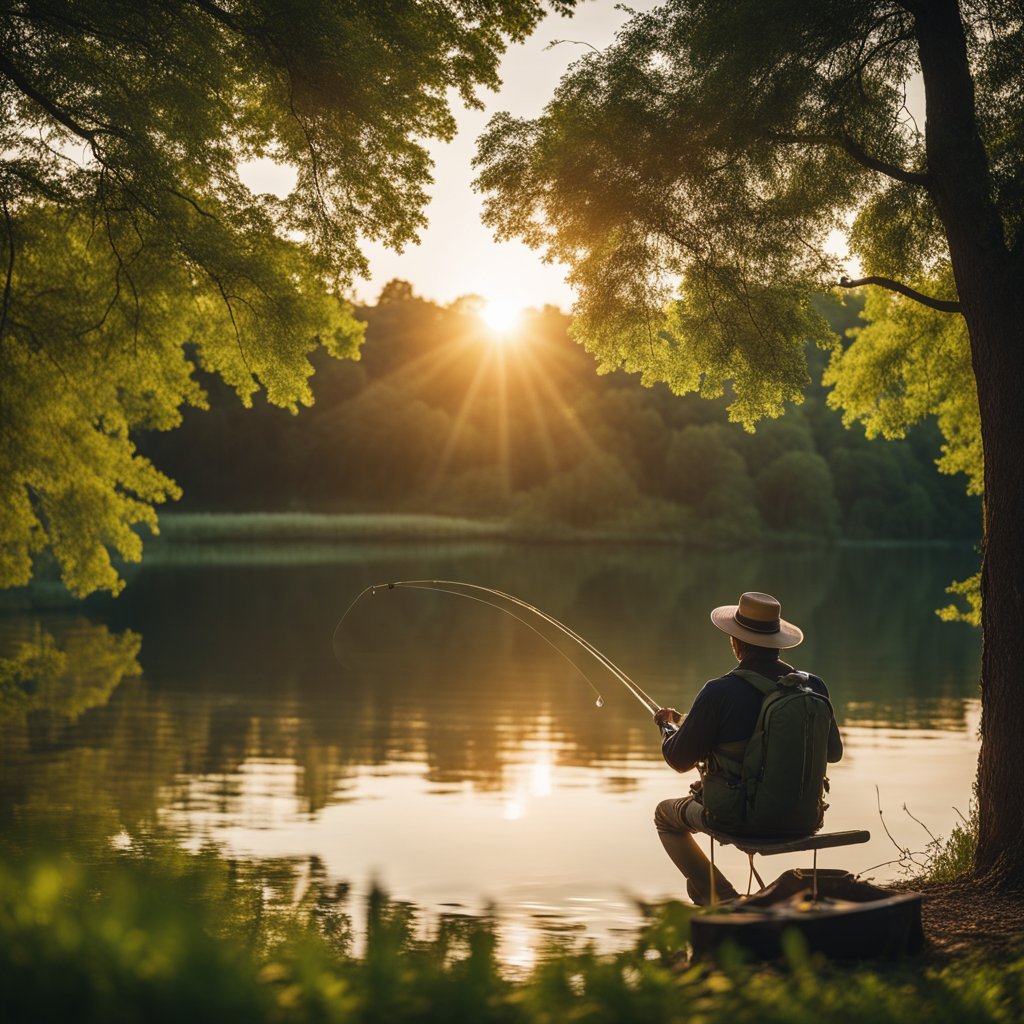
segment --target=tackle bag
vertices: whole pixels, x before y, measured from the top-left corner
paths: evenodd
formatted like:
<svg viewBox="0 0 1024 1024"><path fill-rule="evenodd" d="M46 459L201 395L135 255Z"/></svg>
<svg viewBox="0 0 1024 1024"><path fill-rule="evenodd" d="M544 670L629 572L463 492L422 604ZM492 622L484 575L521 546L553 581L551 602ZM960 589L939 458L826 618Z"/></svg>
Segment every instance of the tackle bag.
<svg viewBox="0 0 1024 1024"><path fill-rule="evenodd" d="M829 699L809 688L806 673L794 672L775 681L750 670L736 670L732 673L754 686L763 696L755 730L739 761L715 752L702 772L702 800L707 827L730 834L770 837L804 836L814 833L822 826L828 782L826 776L828 739L834 714Z"/></svg>

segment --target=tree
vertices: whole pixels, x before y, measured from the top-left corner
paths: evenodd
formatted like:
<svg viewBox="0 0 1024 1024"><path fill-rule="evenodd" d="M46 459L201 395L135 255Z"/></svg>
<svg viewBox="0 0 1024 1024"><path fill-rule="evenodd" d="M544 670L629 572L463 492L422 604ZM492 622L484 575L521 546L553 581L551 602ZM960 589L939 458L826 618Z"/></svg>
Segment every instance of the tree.
<svg viewBox="0 0 1024 1024"><path fill-rule="evenodd" d="M536 121L496 115L478 146L479 186L488 193L486 216L501 237L520 237L566 264L579 293L575 331L606 368L621 366L682 392L716 395L732 384L731 417L744 423L780 414L785 400L799 401L806 379L804 341L835 345L810 298L837 285L885 291L872 310L876 323L833 360L832 379L847 415L893 435L921 414L937 414L947 439L944 468L980 473L978 435L984 455L982 738L977 785L980 819L976 871L1015 886L1024 882L1024 704L1019 680L1024 654L1024 400L1024 88L1024 7L1016 0L776 0L671 0L656 11L635 15L611 48L579 59ZM844 229L865 273L859 281L840 279L840 263L827 246L829 233ZM907 91L922 87L927 119L921 127L908 112Z"/></svg>
<svg viewBox="0 0 1024 1024"><path fill-rule="evenodd" d="M693 425L672 432L664 464L664 495L670 499L695 508L705 519L716 513L724 513L736 533L728 538L756 537L762 528L753 487L743 459L730 442L729 432L720 424L702 426Z"/></svg>
<svg viewBox="0 0 1024 1024"><path fill-rule="evenodd" d="M833 489L832 476L827 462L819 455L813 452L794 450L782 455L762 468L755 478L755 490L758 506L765 521L769 526L782 531L808 531L813 529L823 536L835 538L839 532L840 511ZM926 509L930 506L925 496Z"/></svg>
<svg viewBox="0 0 1024 1024"><path fill-rule="evenodd" d="M508 39L523 39L544 12L543 0L502 0L483 9L472 0L427 4L258 0L113 3L108 0L4 0L0 25L0 561L0 587L28 582L37 553L49 549L74 593L121 587L110 553L137 560L142 546L134 525L157 525L153 505L177 494L176 485L134 450L133 431L175 427L183 405L203 405L206 397L192 374L197 367L219 374L247 405L261 388L270 402L291 409L311 401L309 355L319 346L334 356L357 357L362 329L343 297L354 273L366 273L359 239L376 239L398 248L417 238L432 166L422 140L454 136L450 94L476 106L475 87L498 85L497 63ZM295 185L285 198L252 192L239 174L239 164L261 157L295 169ZM566 13L574 0L551 0L546 6Z"/></svg>

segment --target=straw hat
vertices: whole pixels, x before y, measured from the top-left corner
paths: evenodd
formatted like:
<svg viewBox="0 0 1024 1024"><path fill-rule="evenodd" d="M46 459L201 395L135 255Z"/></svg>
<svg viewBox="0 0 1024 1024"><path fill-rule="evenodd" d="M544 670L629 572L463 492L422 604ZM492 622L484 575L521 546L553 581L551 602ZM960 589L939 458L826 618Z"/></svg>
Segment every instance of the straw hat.
<svg viewBox="0 0 1024 1024"><path fill-rule="evenodd" d="M738 604L717 607L711 613L711 620L718 629L745 642L764 647L783 649L799 646L803 639L803 630L781 618L781 606L778 600L770 595L757 592L748 592L741 595Z"/></svg>

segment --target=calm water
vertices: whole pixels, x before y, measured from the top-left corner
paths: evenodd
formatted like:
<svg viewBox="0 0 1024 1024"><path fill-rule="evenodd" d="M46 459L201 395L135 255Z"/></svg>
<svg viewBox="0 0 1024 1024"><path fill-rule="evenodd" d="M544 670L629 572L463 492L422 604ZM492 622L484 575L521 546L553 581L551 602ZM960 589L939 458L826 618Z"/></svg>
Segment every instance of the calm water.
<svg viewBox="0 0 1024 1024"><path fill-rule="evenodd" d="M681 895L682 886L650 825L655 803L687 790L691 776L678 776L661 761L657 731L637 701L595 666L583 665L606 699L601 710L584 679L525 627L498 612L450 596L398 590L364 600L346 623L347 666L334 664L329 643L335 623L353 596L369 583L406 578L450 578L494 586L536 603L593 642L658 700L685 710L705 679L732 667L727 639L709 624L708 611L748 588L774 591L808 638L792 659L829 682L846 742L846 757L833 770L828 829L869 828L871 844L824 853L821 863L890 879L895 850L878 823L876 786L891 830L903 845L923 850L928 838L902 807L943 836L969 803L977 752L979 636L967 626L942 624L933 613L946 583L974 571L972 552L851 549L760 558L690 555L660 547L347 545L338 547L158 549L118 601L95 601L73 615L25 611L0 616L0 643L51 634L68 653L67 668L36 697L38 712L3 723L0 815L5 825L126 841L135 830L160 825L193 845L211 839L238 856L320 857L330 875L363 889L375 878L395 896L435 909L500 907L507 960L527 964L545 932L577 932L611 945L638 922L635 900ZM738 887L747 883L746 858L727 848L716 857ZM806 858L761 859L766 880ZM129 631L141 638L141 677L128 677L134 647Z"/></svg>

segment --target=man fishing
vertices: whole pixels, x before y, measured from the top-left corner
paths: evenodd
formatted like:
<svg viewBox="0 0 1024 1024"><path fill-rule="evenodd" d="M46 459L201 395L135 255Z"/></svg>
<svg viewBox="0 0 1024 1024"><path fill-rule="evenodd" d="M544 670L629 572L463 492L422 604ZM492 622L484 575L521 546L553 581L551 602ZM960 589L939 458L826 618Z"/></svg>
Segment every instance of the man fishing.
<svg viewBox="0 0 1024 1024"><path fill-rule="evenodd" d="M654 718L664 732L662 748L666 763L681 773L700 766L701 780L691 786L691 795L662 801L655 811L655 825L666 852L687 880L687 893L694 903L705 906L712 901L711 865L692 834L710 828L721 832L752 835L810 834L820 827L824 812L825 764L840 760L844 748L822 678L795 670L780 658L780 651L802 643L801 629L781 618L781 605L772 595L750 592L742 594L737 605L716 607L710 615L714 625L729 636L738 667L704 685L685 717L673 708L660 708ZM714 871L714 893L720 901L737 898L738 892L716 867ZM766 773L767 754L774 749L771 772Z"/></svg>

